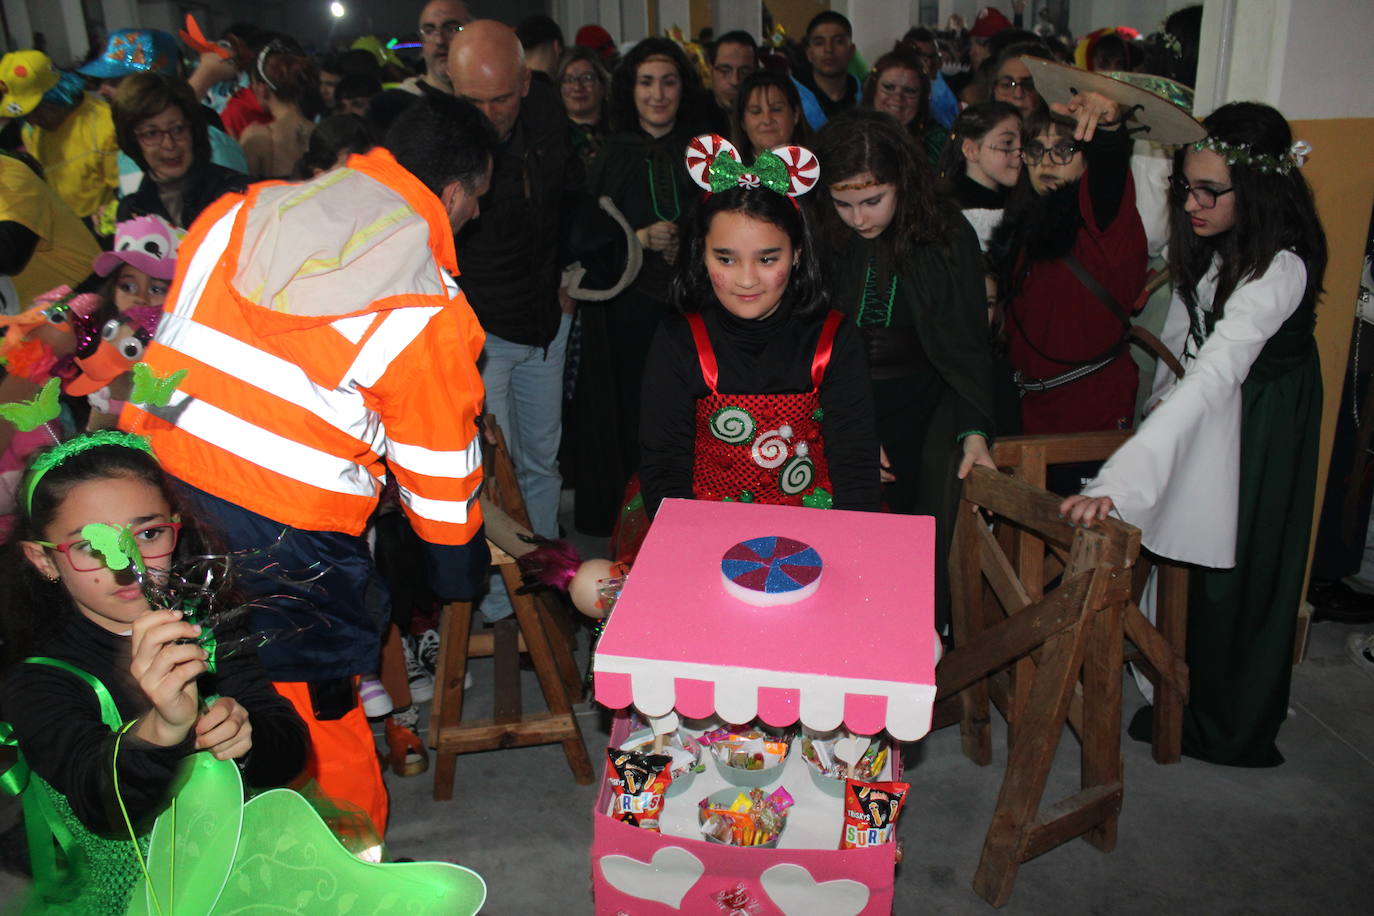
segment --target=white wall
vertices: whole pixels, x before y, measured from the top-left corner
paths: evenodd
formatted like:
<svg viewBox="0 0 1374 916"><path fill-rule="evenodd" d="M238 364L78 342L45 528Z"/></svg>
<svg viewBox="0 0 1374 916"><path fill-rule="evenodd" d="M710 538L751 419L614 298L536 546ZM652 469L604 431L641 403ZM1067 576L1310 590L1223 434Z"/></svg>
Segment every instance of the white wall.
<svg viewBox="0 0 1374 916"><path fill-rule="evenodd" d="M1374 117L1374 66L1370 62L1374 47L1374 4L1364 0L1210 0L1204 8L1196 112L1201 117L1227 101L1256 100L1275 106L1290 119L1312 119Z"/></svg>

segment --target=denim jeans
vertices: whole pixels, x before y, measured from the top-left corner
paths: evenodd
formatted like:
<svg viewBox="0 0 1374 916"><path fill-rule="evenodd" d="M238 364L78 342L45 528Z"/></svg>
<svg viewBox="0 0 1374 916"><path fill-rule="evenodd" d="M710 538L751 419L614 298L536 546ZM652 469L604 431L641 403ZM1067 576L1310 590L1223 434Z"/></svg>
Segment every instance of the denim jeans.
<svg viewBox="0 0 1374 916"><path fill-rule="evenodd" d="M557 459L561 435L563 369L571 316L565 313L561 318L558 333L546 348L515 344L488 333L479 367L486 392L486 411L492 414L504 433L534 532L549 537L558 537L557 517L561 485Z"/></svg>
<svg viewBox="0 0 1374 916"><path fill-rule="evenodd" d="M557 334L546 348L515 344L488 333L479 366L486 391L486 411L492 414L504 433L534 533L553 538L558 536L558 513L561 483L557 462L561 433L563 370L572 315L563 314ZM491 591L481 602L481 613L491 621L512 613L499 574L491 577Z"/></svg>

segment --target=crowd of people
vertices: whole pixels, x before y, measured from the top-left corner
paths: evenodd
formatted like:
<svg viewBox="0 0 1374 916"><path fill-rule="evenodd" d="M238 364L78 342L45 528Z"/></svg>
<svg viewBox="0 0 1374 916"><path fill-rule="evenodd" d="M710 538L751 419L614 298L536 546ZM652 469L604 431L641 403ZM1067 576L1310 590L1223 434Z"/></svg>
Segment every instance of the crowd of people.
<svg viewBox="0 0 1374 916"><path fill-rule="evenodd" d="M941 578L960 484L998 436L1140 429L1105 465L1062 468L1050 481L1071 520L1089 525L1111 512L1140 527L1149 550L1199 567L1192 577L1186 753L1223 765L1275 765L1312 508L1321 389L1312 326L1327 253L1295 138L1277 110L1249 102L1224 105L1202 120L1206 138L1167 152L1140 139L1108 76L1051 106L1036 89L1036 59L1193 84L1201 7L1178 10L1155 36L1110 27L1071 43L1043 19L1024 29L993 7L944 31L915 27L867 68L843 14L820 12L793 43L734 31L694 43L652 36L622 49L600 25L582 27L571 44L547 16L509 26L475 18L461 0L431 0L419 11L419 72L374 38L313 55L288 36L237 23L215 39L126 28L76 71L32 49L1 60L0 291L9 313L0 401L38 398L49 377L63 378L63 415L0 437L12 532L3 627L8 678L0 703L31 765L92 833L109 832L110 756L120 752L118 779L151 800L167 789L170 758L200 747L243 761L254 784L284 784L301 769L385 829L388 806L368 717L387 716L387 763L406 776L426 765L414 705L429 698L436 637L419 622L439 600L476 599L489 622L511 612L489 578L479 499L484 415L504 432L536 536L558 538L560 492L573 490L577 530L602 537L669 497L731 499L935 516ZM238 625L263 636L205 691L224 697L197 713L207 655L176 611L150 613L138 583L90 555L89 522L130 530L155 572L217 544L289 570L321 570L310 582L243 580L251 610ZM1141 420L1129 334L1152 258L1170 271L1174 291L1163 336L1185 372L1160 371ZM111 683L121 717L139 721L121 748L83 683L29 657L57 658ZM181 387L158 404L127 380L134 361ZM949 621L940 577L937 627ZM57 630L38 622L71 607ZM125 361L101 371L112 345Z"/></svg>

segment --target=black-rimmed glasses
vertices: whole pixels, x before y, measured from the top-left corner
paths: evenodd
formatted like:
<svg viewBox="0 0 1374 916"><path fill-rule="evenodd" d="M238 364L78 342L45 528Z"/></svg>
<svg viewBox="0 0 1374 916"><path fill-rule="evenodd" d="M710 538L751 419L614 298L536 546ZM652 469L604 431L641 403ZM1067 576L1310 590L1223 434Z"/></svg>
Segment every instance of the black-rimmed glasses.
<svg viewBox="0 0 1374 916"><path fill-rule="evenodd" d="M1176 203L1184 204L1191 195L1201 209L1211 209L1216 206L1218 198L1234 191L1234 187L1222 188L1214 188L1206 186L1193 186L1185 179L1179 176L1170 176L1170 187L1172 195Z"/></svg>
<svg viewBox="0 0 1374 916"><path fill-rule="evenodd" d="M1051 163L1063 165L1069 163L1075 154L1081 151L1083 145L1076 141L1065 141L1048 148L1037 142L1025 143L1021 149L1021 156L1028 164L1038 165L1047 155Z"/></svg>
<svg viewBox="0 0 1374 916"><path fill-rule="evenodd" d="M1025 93L1031 93L1035 92L1035 82L1032 77L1018 78L1007 76L1000 76L994 82L995 86L1005 91L1010 92L1018 88L1022 89Z"/></svg>

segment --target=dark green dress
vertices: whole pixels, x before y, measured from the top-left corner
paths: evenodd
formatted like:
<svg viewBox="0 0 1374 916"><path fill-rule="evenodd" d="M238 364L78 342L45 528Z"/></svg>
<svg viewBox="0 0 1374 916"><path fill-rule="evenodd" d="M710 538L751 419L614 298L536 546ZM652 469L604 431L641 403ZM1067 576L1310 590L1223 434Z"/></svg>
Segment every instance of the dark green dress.
<svg viewBox="0 0 1374 916"><path fill-rule="evenodd" d="M669 312L668 289L673 268L660 253L645 249L643 266L632 286L606 303L584 303L579 312L583 338L572 414L576 476L575 527L584 534L609 535L619 511L626 483L639 464L640 384L648 348L660 321ZM637 131L609 136L592 166L588 182L595 196L608 195L635 230L662 220L674 222L685 235L701 192L686 170L684 152L693 134L682 129L657 140Z"/></svg>
<svg viewBox="0 0 1374 916"><path fill-rule="evenodd" d="M1221 765L1252 767L1276 766L1284 761L1275 741L1287 714L1297 609L1300 605L1314 504L1322 402L1320 367L1313 331L1315 315L1311 301L1304 301L1267 340L1240 386L1239 478L1234 568L1193 567L1190 576L1186 657L1190 672L1190 695L1184 718L1183 751L1186 755ZM1147 706L1131 722L1130 734L1141 741L1151 738L1151 713ZM1148 417L1137 437L1145 436Z"/></svg>

